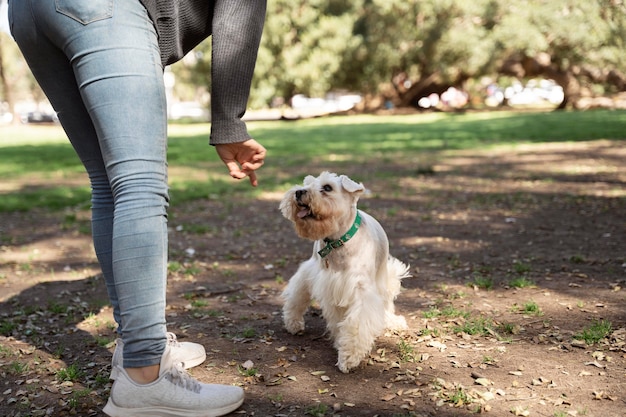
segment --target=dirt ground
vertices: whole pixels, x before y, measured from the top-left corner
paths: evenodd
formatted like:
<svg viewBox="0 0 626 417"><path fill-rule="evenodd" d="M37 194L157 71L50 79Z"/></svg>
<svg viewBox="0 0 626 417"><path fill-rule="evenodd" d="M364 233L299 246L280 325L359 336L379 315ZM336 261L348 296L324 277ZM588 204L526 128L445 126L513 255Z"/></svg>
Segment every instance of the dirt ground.
<svg viewBox="0 0 626 417"><path fill-rule="evenodd" d="M383 161L365 171L361 166L333 165L307 167L312 175L326 168L363 182L370 191L358 205L378 219L389 235L392 254L410 265L413 277L404 281L396 306L408 321L410 330L380 336L368 360L347 375L335 368L336 353L324 334L325 323L314 304L307 314L307 331L293 337L282 328L280 293L300 262L310 255L311 243L298 239L289 222L278 212L279 193L267 193L254 200L204 200L174 207L169 218L171 255L168 294L168 327L182 340L201 342L207 349L208 361L190 372L202 381L241 385L246 390L246 402L233 416L467 416L478 413L496 416L626 416L626 149L623 142L598 141L583 143L553 143L483 151L458 151L439 154L435 159L397 165ZM0 226L0 416L101 416L111 385L108 379L114 336L113 319L88 233L89 212L36 212L3 214Z"/></svg>

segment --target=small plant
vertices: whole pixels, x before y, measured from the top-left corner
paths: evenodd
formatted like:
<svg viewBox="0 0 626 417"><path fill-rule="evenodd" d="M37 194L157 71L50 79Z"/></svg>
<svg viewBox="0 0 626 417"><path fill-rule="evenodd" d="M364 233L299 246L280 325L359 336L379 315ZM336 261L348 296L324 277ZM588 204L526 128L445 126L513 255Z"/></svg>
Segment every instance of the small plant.
<svg viewBox="0 0 626 417"><path fill-rule="evenodd" d="M515 260L513 264L513 269L517 274L522 275L531 272L531 267L530 265L520 261Z"/></svg>
<svg viewBox="0 0 626 417"><path fill-rule="evenodd" d="M584 262L586 261L584 256L579 254L575 254L577 255L572 255L569 259L571 263L578 264L586 263Z"/></svg>
<svg viewBox="0 0 626 417"><path fill-rule="evenodd" d="M435 328L426 328L419 330L417 333L418 336L426 336L430 335L434 337L437 337L441 335L441 333L439 329Z"/></svg>
<svg viewBox="0 0 626 417"><path fill-rule="evenodd" d="M449 401L456 406L461 406L472 403L473 401L472 399L462 387L457 387L449 397Z"/></svg>
<svg viewBox="0 0 626 417"><path fill-rule="evenodd" d="M20 375L24 374L29 371L29 367L27 363L17 362L19 361L14 361L9 364L8 368L8 372L11 374L16 375Z"/></svg>
<svg viewBox="0 0 626 417"><path fill-rule="evenodd" d="M269 394L267 398L273 403L281 403L283 400L283 394L279 393L273 395Z"/></svg>
<svg viewBox="0 0 626 417"><path fill-rule="evenodd" d="M193 300L191 303L192 308L201 308L205 307L209 304L208 301L204 300Z"/></svg>
<svg viewBox="0 0 626 417"><path fill-rule="evenodd" d="M103 336L95 336L95 340L97 345L100 347L105 347L109 345L112 341L110 338Z"/></svg>
<svg viewBox="0 0 626 417"><path fill-rule="evenodd" d="M189 265L184 268L183 273L188 276L192 276L198 274L201 270L195 263L190 265Z"/></svg>
<svg viewBox="0 0 626 417"><path fill-rule="evenodd" d="M515 288L523 288L532 287L536 284L534 282L526 277L516 277L509 281L509 286Z"/></svg>
<svg viewBox="0 0 626 417"><path fill-rule="evenodd" d="M305 412L306 415L309 415L313 417L321 417L325 416L328 411L328 407L326 404L320 403L313 406L308 407Z"/></svg>
<svg viewBox="0 0 626 417"><path fill-rule="evenodd" d="M182 266L180 262L174 261L172 261L168 263L168 271L171 272L179 272L182 268Z"/></svg>
<svg viewBox="0 0 626 417"><path fill-rule="evenodd" d="M68 401L68 406L69 404L70 408L75 408L81 404L81 399L89 395L90 391L89 389L81 389L83 390L74 391Z"/></svg>
<svg viewBox="0 0 626 417"><path fill-rule="evenodd" d="M109 377L110 377L108 373L99 373L95 376L94 381L97 387L105 387L109 382Z"/></svg>
<svg viewBox="0 0 626 417"><path fill-rule="evenodd" d="M510 334L516 334L518 331L517 327L514 324L510 323L503 323L498 326L498 330L500 333L512 335Z"/></svg>
<svg viewBox="0 0 626 417"><path fill-rule="evenodd" d="M479 289L490 290L493 288L494 283L492 278L490 277L484 276L478 273L474 274L473 281L468 284L468 286L479 288Z"/></svg>
<svg viewBox="0 0 626 417"><path fill-rule="evenodd" d="M54 302L52 302L48 304L48 311L55 314L63 314L67 313L68 309L68 306L66 305Z"/></svg>
<svg viewBox="0 0 626 417"><path fill-rule="evenodd" d="M440 310L439 309L435 307L431 307L429 310L425 311L422 313L424 318L435 318L440 316L441 314Z"/></svg>
<svg viewBox="0 0 626 417"><path fill-rule="evenodd" d="M482 362L484 364L494 364L496 361L493 357L486 355L484 357L483 355Z"/></svg>
<svg viewBox="0 0 626 417"><path fill-rule="evenodd" d="M540 308L537 303L533 301L530 301L525 303L522 307L522 312L525 313L530 314L539 315L543 314Z"/></svg>
<svg viewBox="0 0 626 417"><path fill-rule="evenodd" d="M400 360L403 362L414 362L415 360L415 355L414 348L411 344L406 342L405 340L401 340L398 344L398 348L400 352Z"/></svg>
<svg viewBox="0 0 626 417"><path fill-rule="evenodd" d="M465 311L456 308L450 305L445 307L441 309L435 307L431 307L429 310L424 312L423 315L426 318L430 318L443 317L450 318L461 317L466 319L469 317L469 313Z"/></svg>
<svg viewBox="0 0 626 417"><path fill-rule="evenodd" d="M258 371L257 369L253 367L250 368L246 368L242 367L244 366L238 365L238 371L242 376L247 377L251 377L256 376Z"/></svg>
<svg viewBox="0 0 626 417"><path fill-rule="evenodd" d="M16 324L11 321L6 320L2 320L1 322L0 320L0 335L6 336L10 336L17 326Z"/></svg>
<svg viewBox="0 0 626 417"><path fill-rule="evenodd" d="M247 328L243 330L242 335L245 338L252 338L256 336L256 330L253 328Z"/></svg>
<svg viewBox="0 0 626 417"><path fill-rule="evenodd" d="M66 368L57 371L56 376L57 380L62 381L60 382L66 381L70 381L74 382L81 378L83 374L82 370L74 363Z"/></svg>
<svg viewBox="0 0 626 417"><path fill-rule="evenodd" d="M482 317L477 318L473 318L466 321L461 325L458 325L453 328L454 333L465 333L469 335L486 335L490 334L491 327L491 323L489 319Z"/></svg>
<svg viewBox="0 0 626 417"><path fill-rule="evenodd" d="M593 344L598 342L606 337L610 334L612 330L612 326L611 322L607 320L603 320L599 321L596 320L590 325L584 328L581 333L574 336L575 339L584 340L588 344Z"/></svg>

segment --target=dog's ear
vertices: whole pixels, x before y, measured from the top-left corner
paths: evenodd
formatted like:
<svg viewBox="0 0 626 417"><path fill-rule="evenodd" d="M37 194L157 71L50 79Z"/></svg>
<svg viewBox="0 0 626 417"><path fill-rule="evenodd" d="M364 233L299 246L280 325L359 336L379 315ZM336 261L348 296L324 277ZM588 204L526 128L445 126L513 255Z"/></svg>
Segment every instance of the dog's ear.
<svg viewBox="0 0 626 417"><path fill-rule="evenodd" d="M340 176L341 183L344 189L349 192L352 193L359 193L363 192L365 188L364 187L362 183L358 183L352 180L348 177L344 175Z"/></svg>
<svg viewBox="0 0 626 417"><path fill-rule="evenodd" d="M314 182L316 179L315 177L311 175L308 175L304 178L303 185L306 186Z"/></svg>

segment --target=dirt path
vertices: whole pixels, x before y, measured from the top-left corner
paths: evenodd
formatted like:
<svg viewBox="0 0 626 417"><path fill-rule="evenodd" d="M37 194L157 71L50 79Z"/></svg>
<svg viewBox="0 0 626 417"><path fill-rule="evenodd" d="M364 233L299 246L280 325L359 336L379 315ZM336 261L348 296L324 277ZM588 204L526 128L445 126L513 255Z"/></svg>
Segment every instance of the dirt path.
<svg viewBox="0 0 626 417"><path fill-rule="evenodd" d="M626 151L622 142L597 141L588 143L531 145L511 150L467 151L442 154L426 170L416 163L398 167L383 163L365 173L354 167L346 174L362 182L372 191L359 205L377 218L388 232L393 255L410 264L414 277L406 280L396 308L407 318L410 330L381 336L368 362L346 376L335 369L336 353L324 335L324 321L314 306L307 315L306 334L294 337L282 329L279 295L289 277L310 252L310 242L300 241L277 209L279 195L266 195L254 201L199 201L174 208L170 217L171 257L168 308L169 329L180 337L205 344L210 358L191 373L203 381L241 384L247 392L247 401L233 416L468 416L478 412L494 415L626 417ZM101 410L107 398L114 325L88 234L88 213L29 213L2 214L0 261L0 416L104 416Z"/></svg>

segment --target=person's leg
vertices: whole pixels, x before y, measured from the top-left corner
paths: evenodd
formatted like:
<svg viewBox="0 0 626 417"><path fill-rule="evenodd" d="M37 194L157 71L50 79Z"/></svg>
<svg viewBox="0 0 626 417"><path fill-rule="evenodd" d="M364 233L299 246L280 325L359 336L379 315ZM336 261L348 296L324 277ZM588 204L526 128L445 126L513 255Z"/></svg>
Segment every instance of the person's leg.
<svg viewBox="0 0 626 417"><path fill-rule="evenodd" d="M69 138L88 171L93 190L93 218L94 242L124 340L124 367L158 366L165 346L165 291L167 248L166 209L168 204L166 166L166 118L165 97L156 34L145 10L138 1L94 0L87 2L75 0L34 0L30 2L21 0L12 3L12 29L35 76L54 107ZM23 24L21 18L32 16L36 24Z"/></svg>

